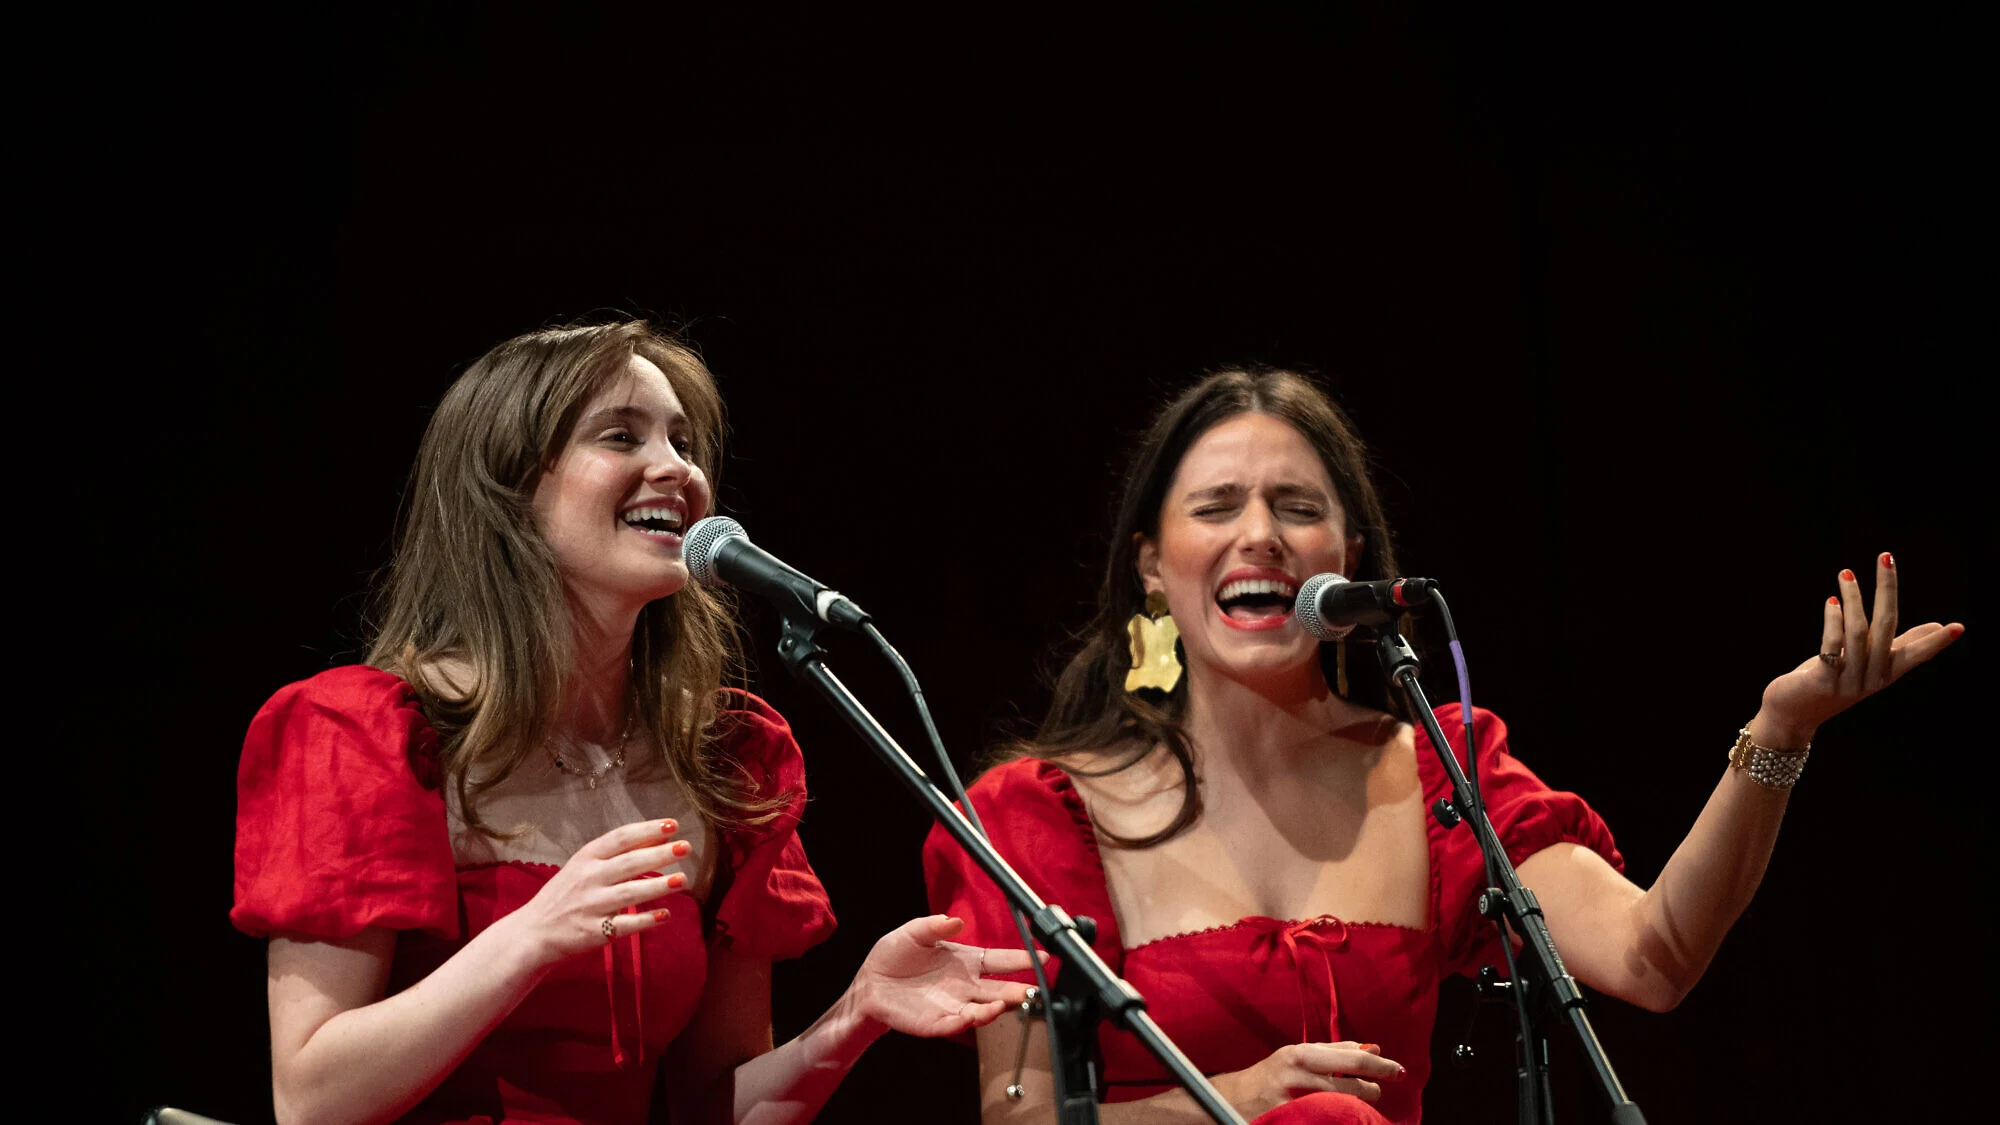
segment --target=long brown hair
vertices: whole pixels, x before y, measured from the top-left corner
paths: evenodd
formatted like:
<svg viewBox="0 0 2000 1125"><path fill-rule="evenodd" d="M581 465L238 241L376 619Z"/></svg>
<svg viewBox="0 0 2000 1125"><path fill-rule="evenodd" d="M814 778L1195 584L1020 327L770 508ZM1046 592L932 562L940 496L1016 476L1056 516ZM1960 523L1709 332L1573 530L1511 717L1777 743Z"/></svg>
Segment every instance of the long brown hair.
<svg viewBox="0 0 2000 1125"><path fill-rule="evenodd" d="M376 592L369 664L407 679L440 737L444 778L468 827L497 836L478 816L478 798L513 773L548 738L561 705L565 674L573 665L572 617L564 581L531 507L535 484L557 462L586 403L639 355L663 371L690 421L690 460L714 482L719 474L725 414L712 377L694 350L638 321L537 331L503 342L473 364L449 388L426 429L403 506L394 558ZM632 640L629 710L699 814L715 825L764 819L781 801L749 795L737 767L714 755L718 695L724 679L741 675L740 642L731 605L692 582L676 594L650 603L639 614ZM469 668L470 684L442 671L441 666Z"/></svg>
<svg viewBox="0 0 2000 1125"><path fill-rule="evenodd" d="M1002 748L1000 758L1034 757L1053 761L1083 776L1101 776L1131 767L1163 746L1182 769L1183 802L1173 821L1158 833L1137 839L1105 834L1116 845L1144 849L1170 840L1198 820L1202 804L1192 748L1184 726L1187 677L1170 693L1124 691L1124 679L1131 666L1127 622L1144 609L1144 591L1136 572L1137 534L1157 540L1165 495L1185 453L1209 429L1242 413L1264 413L1289 423L1307 440L1323 462L1347 517L1347 534L1363 537L1362 550L1348 578L1365 581L1397 575L1390 530L1368 470L1366 447L1342 410L1309 380L1291 370L1241 366L1213 372L1168 402L1139 440L1129 462L1114 519L1096 615L1080 634L1080 645L1055 680L1050 710L1033 739ZM1383 710L1396 710L1375 660L1357 638L1355 659L1343 658L1342 645L1322 645L1321 666L1332 683L1337 665L1345 659L1349 700ZM1121 758L1103 769L1079 769L1070 764L1076 757L1127 747Z"/></svg>

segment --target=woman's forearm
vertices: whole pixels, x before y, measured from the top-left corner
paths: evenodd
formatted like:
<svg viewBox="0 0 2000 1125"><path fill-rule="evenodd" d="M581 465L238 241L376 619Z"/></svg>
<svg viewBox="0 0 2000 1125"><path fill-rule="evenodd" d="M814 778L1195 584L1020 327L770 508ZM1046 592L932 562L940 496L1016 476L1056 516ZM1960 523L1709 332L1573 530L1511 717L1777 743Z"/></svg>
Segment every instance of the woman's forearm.
<svg viewBox="0 0 2000 1125"><path fill-rule="evenodd" d="M1553 936L1575 976L1592 987L1650 1010L1665 1011L1677 1005L1703 974L1730 928L1750 902L1767 868L1790 793L1752 781L1745 771L1727 768L1693 826L1650 888L1642 891L1591 850L1574 844L1556 845L1528 857L1519 865L1522 878L1540 899ZM1803 746L1812 732L1785 729L1761 713L1750 726L1758 744L1773 747Z"/></svg>
<svg viewBox="0 0 2000 1125"><path fill-rule="evenodd" d="M1746 771L1727 767L1696 823L1637 906L1636 954L1659 973L1667 1008L1678 1002L1703 974L1730 928L1750 903L1766 871L1790 796L1790 789L1772 789L1752 780ZM1813 732L1787 729L1761 713L1749 724L1753 739L1761 745L1789 748L1805 745Z"/></svg>
<svg viewBox="0 0 2000 1125"><path fill-rule="evenodd" d="M741 1125L801 1125L813 1118L863 1053L886 1029L885 1025L866 1017L851 988L822 1016L797 1037L772 1050L737 1066L734 1072L734 1120Z"/></svg>
<svg viewBox="0 0 2000 1125"><path fill-rule="evenodd" d="M535 986L548 967L503 918L474 938L431 974L397 994L347 1008L340 997L329 997L320 983L332 977L346 984L372 974L372 993L380 994L395 936L383 930L371 940L388 943L379 950L324 943L274 943L269 965L273 1025L273 1090L279 1125L341 1125L392 1120L422 1100ZM341 960L366 959L370 967L328 965Z"/></svg>
<svg viewBox="0 0 2000 1125"><path fill-rule="evenodd" d="M1055 1117L1053 1065L1046 1030L1039 1020L1024 1028L1012 1018L979 1030L981 1125L1043 1125ZM1212 1120L1185 1091L1176 1089L1146 1098L1099 1105L1098 1114L1103 1125L1204 1125ZM1214 1076L1218 1090L1247 1121L1277 1103L1265 1103L1234 1088L1237 1074ZM1018 1082L1022 1096L1009 1098L1006 1089Z"/></svg>

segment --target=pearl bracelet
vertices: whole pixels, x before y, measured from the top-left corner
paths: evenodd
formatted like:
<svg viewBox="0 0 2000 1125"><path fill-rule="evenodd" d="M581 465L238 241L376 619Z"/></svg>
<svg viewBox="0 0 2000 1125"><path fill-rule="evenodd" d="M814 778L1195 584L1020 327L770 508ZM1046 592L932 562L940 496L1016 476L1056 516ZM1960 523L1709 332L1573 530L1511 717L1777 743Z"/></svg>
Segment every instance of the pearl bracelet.
<svg viewBox="0 0 2000 1125"><path fill-rule="evenodd" d="M1774 749L1756 744L1747 727L1741 729L1729 753L1730 768L1745 770L1752 781L1770 789L1785 790L1794 786L1801 775L1810 751L1810 741L1805 748L1793 750Z"/></svg>

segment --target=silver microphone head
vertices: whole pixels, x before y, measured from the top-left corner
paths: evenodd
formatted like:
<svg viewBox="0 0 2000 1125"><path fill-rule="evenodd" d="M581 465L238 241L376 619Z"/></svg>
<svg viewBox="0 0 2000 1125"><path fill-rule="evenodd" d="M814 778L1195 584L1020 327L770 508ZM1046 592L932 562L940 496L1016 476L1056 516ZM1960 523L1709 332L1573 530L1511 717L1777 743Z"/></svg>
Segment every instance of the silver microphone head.
<svg viewBox="0 0 2000 1125"><path fill-rule="evenodd" d="M716 570L714 563L715 555L724 541L731 538L740 538L747 542L751 541L740 523L731 518L720 516L710 516L697 521L687 532L683 540L683 557L693 578L702 586L716 586L726 584Z"/></svg>
<svg viewBox="0 0 2000 1125"><path fill-rule="evenodd" d="M1309 635L1320 641L1337 641L1343 639L1355 627L1331 625L1322 619L1320 613L1321 594L1329 587L1347 583L1348 579L1339 574L1330 572L1313 575L1300 586L1295 599L1294 616Z"/></svg>

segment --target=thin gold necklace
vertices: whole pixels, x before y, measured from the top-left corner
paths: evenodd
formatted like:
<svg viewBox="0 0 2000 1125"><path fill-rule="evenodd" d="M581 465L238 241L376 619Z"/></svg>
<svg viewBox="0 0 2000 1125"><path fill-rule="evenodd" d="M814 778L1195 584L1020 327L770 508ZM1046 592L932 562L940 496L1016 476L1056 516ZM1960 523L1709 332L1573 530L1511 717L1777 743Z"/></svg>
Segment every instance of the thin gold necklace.
<svg viewBox="0 0 2000 1125"><path fill-rule="evenodd" d="M559 770L570 775L583 778L588 789L595 790L598 786L599 780L624 766L627 746L637 716L635 711L627 715L628 719L622 732L615 752L607 763L594 769L583 769L571 764L551 742L548 748L550 757Z"/></svg>

